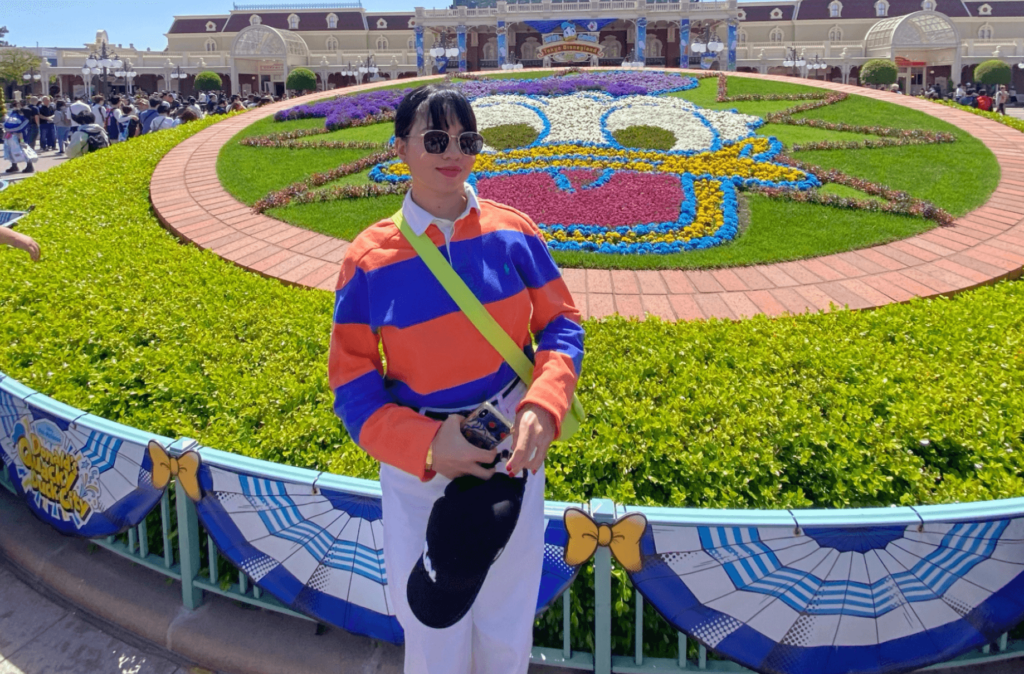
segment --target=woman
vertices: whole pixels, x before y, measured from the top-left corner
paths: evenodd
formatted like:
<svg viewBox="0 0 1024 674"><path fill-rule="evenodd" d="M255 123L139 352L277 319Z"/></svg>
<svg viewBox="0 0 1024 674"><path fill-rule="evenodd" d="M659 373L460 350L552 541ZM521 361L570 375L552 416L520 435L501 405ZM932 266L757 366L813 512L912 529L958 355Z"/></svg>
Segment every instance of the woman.
<svg viewBox="0 0 1024 674"><path fill-rule="evenodd" d="M479 197L466 181L483 146L470 104L456 89L431 84L409 92L397 109L394 132L397 155L409 168L412 184L400 213L416 235L425 233L515 342L531 355L531 331L538 341L533 381L529 389L459 310L390 218L379 222L358 235L347 251L338 280L329 366L336 411L357 444L381 463L385 564L394 611L406 634L406 673L526 673L544 550L544 458L571 403L583 357L583 332L579 314L535 223L512 208ZM503 550L493 551L484 568L486 575L455 623L436 628L418 611L412 575L425 569L431 583L442 571L430 561L428 522L433 526L432 510L459 484L501 485L511 480L522 488L521 508ZM472 445L461 435L460 422L486 401L514 420L512 436L488 451ZM378 349L382 345L386 360L386 371Z"/></svg>
<svg viewBox="0 0 1024 674"><path fill-rule="evenodd" d="M54 121L58 146L58 155L63 155L71 132L72 125L72 121L70 109L65 101L58 101L55 105L55 110Z"/></svg>

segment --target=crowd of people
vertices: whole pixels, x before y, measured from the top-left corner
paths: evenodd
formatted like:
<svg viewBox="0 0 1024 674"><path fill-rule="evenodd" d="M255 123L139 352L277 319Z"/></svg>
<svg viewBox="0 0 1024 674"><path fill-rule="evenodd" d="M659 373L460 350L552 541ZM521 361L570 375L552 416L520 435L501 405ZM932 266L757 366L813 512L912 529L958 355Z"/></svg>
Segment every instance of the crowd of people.
<svg viewBox="0 0 1024 674"><path fill-rule="evenodd" d="M164 91L151 94L144 92L132 95L120 94L68 97L62 95L37 97L30 96L19 102L9 100L7 114L4 120L4 159L12 164L4 173L33 173L38 152L54 151L55 155L71 158L146 134L171 128L212 115L220 115L262 106L280 100L265 94L228 95L221 91L202 92L197 96L184 96L175 92Z"/></svg>
<svg viewBox="0 0 1024 674"><path fill-rule="evenodd" d="M983 86L975 87L969 83L967 85L958 84L954 90L945 95L938 83L925 92L924 97L933 100L949 99L961 105L987 111L994 111L1006 116L1006 106L1017 99L1010 93L1005 85L992 86L991 90Z"/></svg>

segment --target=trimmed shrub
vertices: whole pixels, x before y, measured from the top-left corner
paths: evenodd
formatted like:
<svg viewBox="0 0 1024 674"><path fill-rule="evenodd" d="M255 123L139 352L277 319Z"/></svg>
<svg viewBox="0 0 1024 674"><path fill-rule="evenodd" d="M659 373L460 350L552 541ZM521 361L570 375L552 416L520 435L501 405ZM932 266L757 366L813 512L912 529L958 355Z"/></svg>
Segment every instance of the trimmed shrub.
<svg viewBox="0 0 1024 674"><path fill-rule="evenodd" d="M974 77L976 83L980 83L988 85L1010 85L1012 78L1012 67L1000 60L993 59L981 63L975 69Z"/></svg>
<svg viewBox="0 0 1024 674"><path fill-rule="evenodd" d="M222 89L222 80L219 74L209 71L205 71L198 74L195 79L194 86L197 91L216 91Z"/></svg>
<svg viewBox="0 0 1024 674"><path fill-rule="evenodd" d="M286 89L301 91L314 91L318 88L315 74L311 70L304 68L297 68L289 73L286 84Z"/></svg>
<svg viewBox="0 0 1024 674"><path fill-rule="evenodd" d="M895 62L884 59L873 59L868 61L861 67L860 71L859 80L870 84L879 85L891 85L897 81L898 74L898 70Z"/></svg>

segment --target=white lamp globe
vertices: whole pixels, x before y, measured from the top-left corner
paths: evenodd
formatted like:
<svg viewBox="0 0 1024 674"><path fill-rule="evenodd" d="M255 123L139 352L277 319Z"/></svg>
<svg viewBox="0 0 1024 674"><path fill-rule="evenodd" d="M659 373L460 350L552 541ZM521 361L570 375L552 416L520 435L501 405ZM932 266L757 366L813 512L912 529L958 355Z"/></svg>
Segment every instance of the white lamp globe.
<svg viewBox="0 0 1024 674"><path fill-rule="evenodd" d="M92 74L96 75L100 74L101 70L99 67L93 67L91 70Z"/></svg>
<svg viewBox="0 0 1024 674"><path fill-rule="evenodd" d="M122 68L123 66L123 62L121 59L117 59L112 62L113 67L118 68Z"/></svg>
<svg viewBox="0 0 1024 674"><path fill-rule="evenodd" d="M94 58L91 57L86 59L85 63L89 68L93 68L97 66L98 65L98 61Z"/></svg>
<svg viewBox="0 0 1024 674"><path fill-rule="evenodd" d="M27 73L26 72L23 76L23 78L24 80L29 81L31 78L31 74Z"/></svg>
<svg viewBox="0 0 1024 674"><path fill-rule="evenodd" d="M82 75L87 75L91 74L91 68L87 67L83 67L80 71L84 74Z"/></svg>

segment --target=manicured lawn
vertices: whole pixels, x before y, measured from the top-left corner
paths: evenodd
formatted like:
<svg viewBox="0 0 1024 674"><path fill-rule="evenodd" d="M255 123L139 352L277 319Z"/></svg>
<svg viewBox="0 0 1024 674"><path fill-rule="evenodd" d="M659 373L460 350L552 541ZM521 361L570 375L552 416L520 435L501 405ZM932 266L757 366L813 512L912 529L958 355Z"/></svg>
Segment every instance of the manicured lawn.
<svg viewBox="0 0 1024 674"><path fill-rule="evenodd" d="M910 192L912 196L928 200L958 216L982 205L999 180L999 169L994 157L980 141L944 122L920 112L851 95L846 101L798 115L854 125L914 128L955 133L957 143L848 151L793 151L796 159ZM920 233L935 225L930 221L895 215L843 209L742 195L747 222L734 242L713 249L662 256L631 256L555 251L555 260L564 267L616 268L700 268L753 264L798 259L876 245ZM243 137L320 126L322 119L278 123L266 119L242 132L221 151L217 168L227 189L247 204L310 174L329 169L373 152L368 150L272 149L241 147L235 141ZM295 225L350 240L367 226L390 215L400 206L401 197L383 197L372 200L348 200L283 207L267 213ZM799 104L792 101L763 101L716 103L717 78L706 78L693 90L671 94L711 109L729 109L760 116ZM816 141L859 141L873 136L780 124L767 124L758 133L777 137L788 149L794 144ZM811 86L746 78L730 78L729 95L760 94L797 94L822 91ZM368 140L384 142L392 135L390 123L338 131L308 140ZM824 192L868 199L864 193L830 184ZM349 184L368 182L367 171L337 181ZM647 132L637 137L656 146L665 142ZM539 72L501 73L508 77L537 77Z"/></svg>

